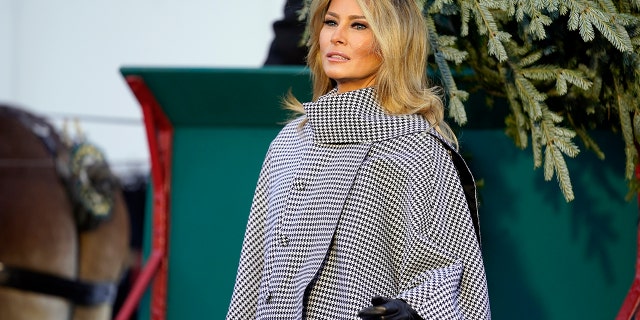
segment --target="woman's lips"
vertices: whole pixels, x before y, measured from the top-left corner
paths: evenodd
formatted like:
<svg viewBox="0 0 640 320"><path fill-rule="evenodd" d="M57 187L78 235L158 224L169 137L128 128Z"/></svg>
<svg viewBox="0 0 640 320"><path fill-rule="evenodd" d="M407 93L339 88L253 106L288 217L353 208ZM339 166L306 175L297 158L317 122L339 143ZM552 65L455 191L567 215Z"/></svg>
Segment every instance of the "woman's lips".
<svg viewBox="0 0 640 320"><path fill-rule="evenodd" d="M338 52L331 52L327 54L326 55L327 59L330 61L342 62L350 60L349 57L342 53Z"/></svg>

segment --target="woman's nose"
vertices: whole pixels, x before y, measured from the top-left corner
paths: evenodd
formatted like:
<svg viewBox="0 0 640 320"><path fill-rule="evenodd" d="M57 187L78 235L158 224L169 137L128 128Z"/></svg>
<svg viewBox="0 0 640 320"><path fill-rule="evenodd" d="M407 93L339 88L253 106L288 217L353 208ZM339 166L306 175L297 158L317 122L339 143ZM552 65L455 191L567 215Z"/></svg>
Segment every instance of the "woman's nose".
<svg viewBox="0 0 640 320"><path fill-rule="evenodd" d="M333 33L332 35L331 42L334 44L344 44L346 43L345 32L341 26L339 26L335 28Z"/></svg>

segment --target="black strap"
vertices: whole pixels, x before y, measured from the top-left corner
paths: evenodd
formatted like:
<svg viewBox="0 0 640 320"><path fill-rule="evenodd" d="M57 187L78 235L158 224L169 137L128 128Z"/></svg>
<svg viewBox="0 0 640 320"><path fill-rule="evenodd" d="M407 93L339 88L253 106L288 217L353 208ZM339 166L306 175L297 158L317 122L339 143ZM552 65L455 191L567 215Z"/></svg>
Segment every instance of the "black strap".
<svg viewBox="0 0 640 320"><path fill-rule="evenodd" d="M115 283L91 283L78 280L71 280L54 275L25 269L24 268L12 267L0 263L0 286L60 297L68 300L76 305L91 306L107 303L112 303L115 299L117 293L117 289Z"/></svg>
<svg viewBox="0 0 640 320"><path fill-rule="evenodd" d="M480 223L478 211L476 187L474 179L471 172L463 158L452 146L436 133L430 132L428 133L439 140L442 144L450 153L459 175L460 179L465 195L470 211L472 220L479 245L481 243Z"/></svg>

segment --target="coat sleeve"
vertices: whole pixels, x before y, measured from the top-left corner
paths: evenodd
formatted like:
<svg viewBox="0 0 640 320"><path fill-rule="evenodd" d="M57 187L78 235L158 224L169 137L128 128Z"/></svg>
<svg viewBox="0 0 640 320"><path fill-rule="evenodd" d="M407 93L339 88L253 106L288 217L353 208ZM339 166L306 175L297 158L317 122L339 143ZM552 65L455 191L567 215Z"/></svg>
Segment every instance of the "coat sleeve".
<svg viewBox="0 0 640 320"><path fill-rule="evenodd" d="M267 195L269 180L269 171L271 155L271 151L269 151L264 160L257 184L244 237L237 275L229 309L226 319L246 319L255 318L256 311L259 295L259 288L261 281L264 264L265 244L265 235L267 208Z"/></svg>
<svg viewBox="0 0 640 320"><path fill-rule="evenodd" d="M423 166L408 173L410 177L407 215L408 219L406 234L403 271L408 276L398 297L406 301L425 319L490 319L490 309L485 271L479 243L463 188L460 181L459 174L452 160L450 152L434 137L427 135L426 162Z"/></svg>

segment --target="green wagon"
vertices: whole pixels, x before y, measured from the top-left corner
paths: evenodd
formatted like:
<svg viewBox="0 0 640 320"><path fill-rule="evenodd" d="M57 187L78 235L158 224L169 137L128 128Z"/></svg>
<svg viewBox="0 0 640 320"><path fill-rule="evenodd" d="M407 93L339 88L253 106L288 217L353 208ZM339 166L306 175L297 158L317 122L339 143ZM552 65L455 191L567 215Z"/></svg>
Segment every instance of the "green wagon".
<svg viewBox="0 0 640 320"><path fill-rule="evenodd" d="M142 106L152 160L152 187L146 232L145 268L127 302L129 307L138 306L140 319L224 319L233 288L243 235L256 181L267 147L289 116L279 105L280 98L290 90L302 100L311 98L308 72L297 67L229 69L225 68L185 68L123 67L121 72ZM493 110L485 106L481 94L476 94L469 104L469 124L460 130L461 150L480 184L479 191L483 251L487 273L493 319L613 319L618 314L634 276L636 258L638 202L624 200L627 189L623 175L624 157L621 139L606 131L594 134L608 156L603 162L587 150L569 162L576 200L566 203L555 182L544 182L542 170L533 170L533 161L530 150L518 150L504 132L502 116L498 107Z"/></svg>

